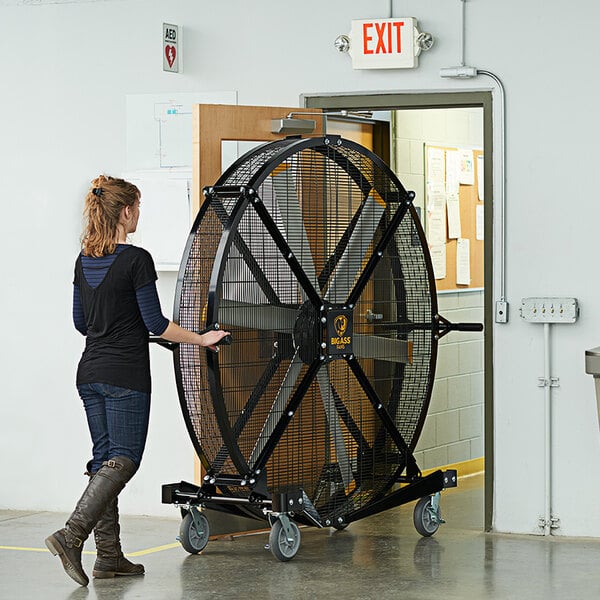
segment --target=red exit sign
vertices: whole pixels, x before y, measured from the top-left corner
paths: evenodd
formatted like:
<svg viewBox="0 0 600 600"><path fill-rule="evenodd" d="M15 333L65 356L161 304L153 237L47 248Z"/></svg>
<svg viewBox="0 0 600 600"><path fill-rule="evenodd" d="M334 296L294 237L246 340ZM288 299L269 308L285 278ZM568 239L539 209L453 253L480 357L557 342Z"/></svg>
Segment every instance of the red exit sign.
<svg viewBox="0 0 600 600"><path fill-rule="evenodd" d="M409 17L400 18L359 20L352 21L350 36L351 42L349 52L352 58L354 69L395 68L413 68L417 66L418 62L417 58L419 51L415 43L416 19Z"/></svg>

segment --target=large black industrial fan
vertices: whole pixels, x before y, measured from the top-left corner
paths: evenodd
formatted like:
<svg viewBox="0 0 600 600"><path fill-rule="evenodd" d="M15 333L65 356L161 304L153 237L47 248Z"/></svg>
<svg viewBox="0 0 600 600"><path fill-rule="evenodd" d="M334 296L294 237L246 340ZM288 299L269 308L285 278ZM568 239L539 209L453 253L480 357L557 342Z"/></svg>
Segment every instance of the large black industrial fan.
<svg viewBox="0 0 600 600"><path fill-rule="evenodd" d="M184 327L198 331L214 325L232 332L234 343L218 353L182 343L175 350L175 368L182 409L193 444L206 472L202 486L184 482L163 485L163 501L186 506L180 539L188 552L200 552L208 540L208 524L201 506L270 521L270 548L278 559L289 560L298 550L301 535L296 523L342 528L353 521L422 497L415 512L415 525L424 536L433 534L441 521L435 493L456 483L455 471L422 476L412 453L425 419L434 377L438 339L452 329L482 330L479 324L452 324L437 314L435 283L425 237L412 201L415 194L406 191L391 170L375 155L358 144L335 136L308 139L290 138L260 146L236 161L206 193L184 254L178 282L175 319Z"/></svg>

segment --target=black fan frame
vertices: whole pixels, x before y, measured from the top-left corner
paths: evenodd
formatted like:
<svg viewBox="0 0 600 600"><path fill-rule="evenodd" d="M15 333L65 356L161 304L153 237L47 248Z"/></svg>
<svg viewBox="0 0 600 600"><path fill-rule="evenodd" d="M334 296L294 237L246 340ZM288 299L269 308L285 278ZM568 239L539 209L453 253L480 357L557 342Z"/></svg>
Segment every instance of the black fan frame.
<svg viewBox="0 0 600 600"><path fill-rule="evenodd" d="M254 174L243 188L236 188L240 196L224 226L216 254L208 292L208 308L204 327L216 322L218 313L218 291L222 281L225 262L224 258L230 249L237 226L248 204L255 197L260 186L275 168L291 156L306 149L332 149L334 161L337 156L335 149L337 144L342 144L371 160L408 199L410 195L382 159L357 143L334 136L315 138L289 138L269 144L281 144L281 149ZM242 475L247 474L248 466L238 446L226 413L219 373L218 355L207 351L208 380L216 417L224 443L234 464ZM421 414L410 442L404 444L413 463L412 452L422 430L430 401L436 366L438 335L436 287L430 255L423 251L431 297L431 323L417 324L418 328L431 330L431 347L429 373ZM179 349L175 347L174 354L176 381L185 422L195 450L204 468L209 470L211 465L198 440L187 408L182 376L179 367ZM190 233L182 259L175 294L174 320L178 323L180 301L186 265L195 235L207 209L208 201L201 206ZM213 188L218 189L240 165L261 152L266 144L257 147L246 153L224 172ZM406 208L411 214L414 230L422 247L427 248L426 237L415 209L409 201ZM306 278L300 282L312 301L321 303L320 295ZM301 278L302 270L299 263L288 262L290 269ZM301 381L297 387L295 401L302 402L303 385ZM355 178L343 162L351 163L343 156L343 161L338 163L351 177ZM312 368L303 376L308 385L312 379ZM418 468L413 464L411 478L419 476ZM282 234L276 229L268 232L275 236ZM212 188L205 188L205 194L210 195ZM409 465L399 465L400 472L404 467ZM392 234L397 230L394 226ZM376 188L376 181L372 187Z"/></svg>

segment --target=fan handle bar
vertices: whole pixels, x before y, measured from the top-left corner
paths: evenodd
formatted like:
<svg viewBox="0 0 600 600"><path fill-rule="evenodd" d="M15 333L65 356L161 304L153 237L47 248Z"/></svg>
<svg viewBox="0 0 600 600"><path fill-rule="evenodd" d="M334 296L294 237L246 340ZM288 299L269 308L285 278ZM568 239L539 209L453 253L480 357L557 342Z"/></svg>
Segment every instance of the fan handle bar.
<svg viewBox="0 0 600 600"><path fill-rule="evenodd" d="M438 314L435 316L434 321L437 325L437 331L434 331L435 338L439 340L451 331L478 332L483 331L483 324L479 323L451 323L450 321Z"/></svg>

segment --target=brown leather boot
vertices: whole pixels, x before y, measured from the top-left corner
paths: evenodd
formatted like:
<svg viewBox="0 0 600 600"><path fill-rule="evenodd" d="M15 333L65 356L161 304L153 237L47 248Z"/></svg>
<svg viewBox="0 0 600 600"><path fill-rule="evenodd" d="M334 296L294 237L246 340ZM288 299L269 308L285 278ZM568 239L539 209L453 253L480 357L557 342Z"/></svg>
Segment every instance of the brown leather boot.
<svg viewBox="0 0 600 600"><path fill-rule="evenodd" d="M107 507L116 497L137 470L135 463L126 457L116 457L105 462L96 474L90 480L74 511L67 521L66 526L48 537L45 541L46 545L53 555L59 555L66 573L83 587L89 583L89 579L83 569L81 562L81 556L83 544Z"/></svg>
<svg viewBox="0 0 600 600"><path fill-rule="evenodd" d="M144 575L144 565L131 563L123 554L120 542L120 531L118 507L118 501L116 497L106 508L102 516L94 528L94 536L96 544L97 556L93 570L93 577L98 578L112 578L116 576L123 576Z"/></svg>
<svg viewBox="0 0 600 600"><path fill-rule="evenodd" d="M84 540L80 538L75 537L68 528L64 528L49 536L45 541L46 545L53 555L59 555L66 573L74 580L82 586L87 586L90 581L84 570L81 561L81 557Z"/></svg>

